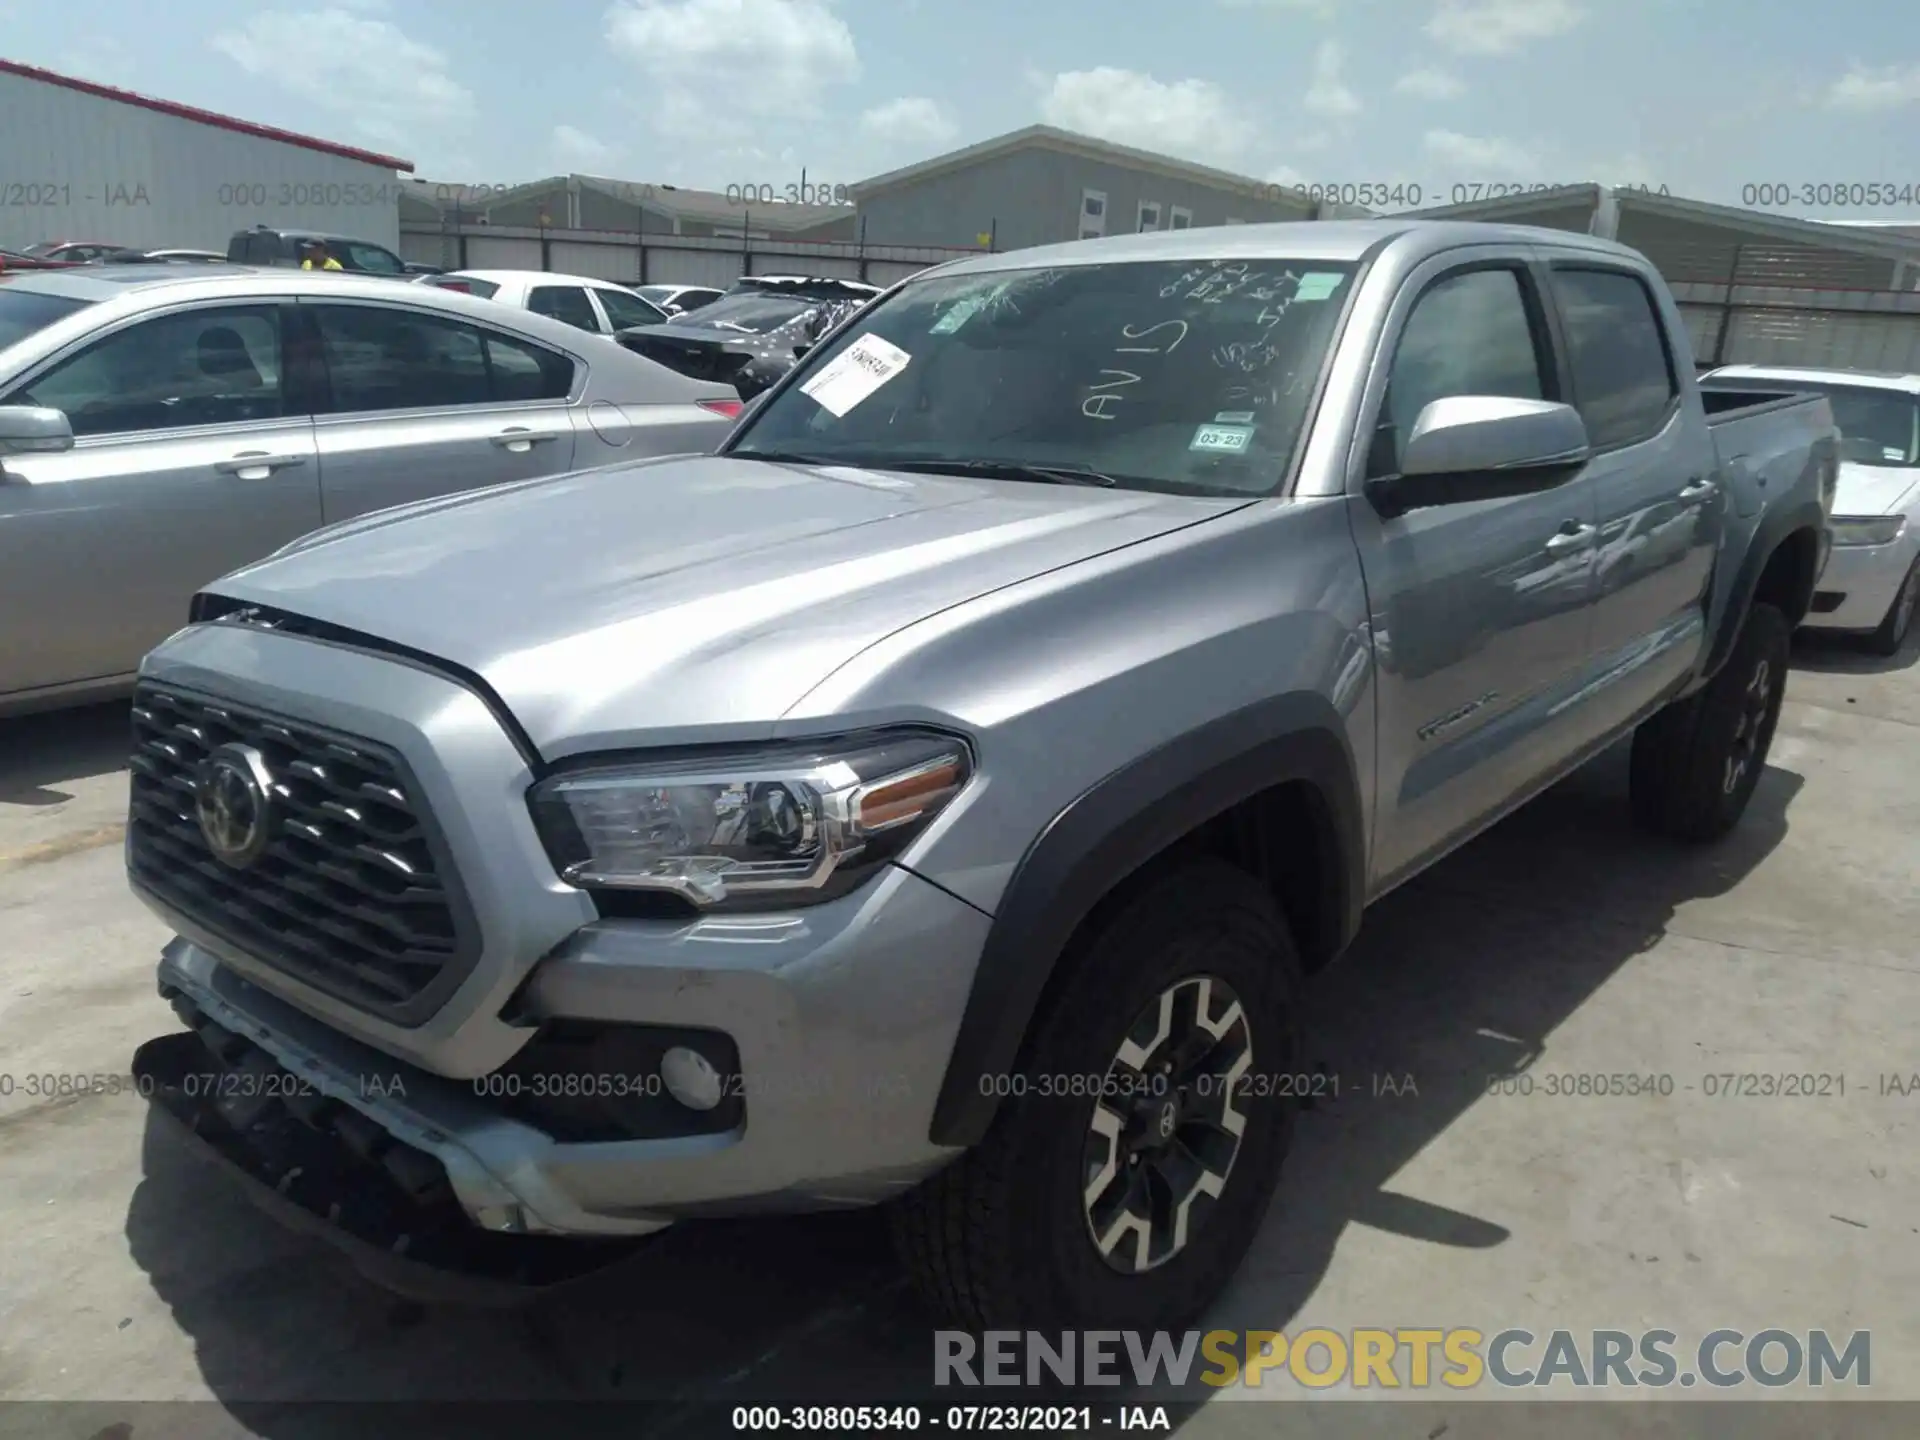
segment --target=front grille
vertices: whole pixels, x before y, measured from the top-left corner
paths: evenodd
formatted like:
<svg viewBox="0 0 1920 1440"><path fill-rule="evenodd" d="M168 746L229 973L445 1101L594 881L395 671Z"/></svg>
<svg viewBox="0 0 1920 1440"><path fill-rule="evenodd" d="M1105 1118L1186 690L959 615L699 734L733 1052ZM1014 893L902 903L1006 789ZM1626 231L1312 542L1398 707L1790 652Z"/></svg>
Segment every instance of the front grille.
<svg viewBox="0 0 1920 1440"><path fill-rule="evenodd" d="M478 935L454 872L401 758L383 746L235 705L203 699L144 683L134 702L128 856L131 876L149 892L220 939L327 993L399 1023L417 1023L433 1013L472 966ZM271 779L267 845L251 864L236 870L215 857L197 817L197 786L201 764L224 744L257 750Z"/></svg>

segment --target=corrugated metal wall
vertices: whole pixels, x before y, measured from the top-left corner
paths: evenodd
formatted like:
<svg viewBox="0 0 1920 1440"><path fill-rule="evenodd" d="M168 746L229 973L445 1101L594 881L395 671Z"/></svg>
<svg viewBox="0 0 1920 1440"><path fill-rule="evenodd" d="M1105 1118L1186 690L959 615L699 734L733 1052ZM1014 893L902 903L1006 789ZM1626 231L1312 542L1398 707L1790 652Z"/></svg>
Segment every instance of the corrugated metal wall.
<svg viewBox="0 0 1920 1440"><path fill-rule="evenodd" d="M347 235L392 247L398 245L400 176L367 163L223 129L9 73L0 73L0 115L6 118L0 141L0 181L8 187L0 202L0 246L15 248L51 239L79 239L132 246L225 249L233 232L261 223Z"/></svg>
<svg viewBox="0 0 1920 1440"><path fill-rule="evenodd" d="M1790 364L1817 367L1920 373L1920 316L1855 313L1823 313L1785 309L1736 309L1723 363Z"/></svg>

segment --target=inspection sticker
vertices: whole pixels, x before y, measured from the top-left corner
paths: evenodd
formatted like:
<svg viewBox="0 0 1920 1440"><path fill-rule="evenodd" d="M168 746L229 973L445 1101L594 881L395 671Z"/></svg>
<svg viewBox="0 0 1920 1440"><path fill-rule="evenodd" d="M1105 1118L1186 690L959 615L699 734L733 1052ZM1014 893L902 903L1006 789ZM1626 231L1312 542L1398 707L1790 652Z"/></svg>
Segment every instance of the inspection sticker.
<svg viewBox="0 0 1920 1440"><path fill-rule="evenodd" d="M1309 272L1299 278L1292 300L1304 302L1325 300L1333 295L1346 277L1338 272Z"/></svg>
<svg viewBox="0 0 1920 1440"><path fill-rule="evenodd" d="M1214 424L1226 424L1233 425L1250 424L1254 422L1256 417L1253 411L1218 412L1214 418Z"/></svg>
<svg viewBox="0 0 1920 1440"><path fill-rule="evenodd" d="M1198 427L1189 450L1228 453L1241 453L1247 449L1255 429L1250 425L1230 425L1214 423Z"/></svg>
<svg viewBox="0 0 1920 1440"><path fill-rule="evenodd" d="M931 334L947 334L955 332L975 313L985 305L987 296L964 298L954 303L931 328Z"/></svg>
<svg viewBox="0 0 1920 1440"><path fill-rule="evenodd" d="M907 366L911 358L909 353L876 335L868 334L862 336L801 386L801 391L836 417L842 417Z"/></svg>
<svg viewBox="0 0 1920 1440"><path fill-rule="evenodd" d="M1883 447L1883 458L1897 462L1904 461L1906 454L1905 447Z"/></svg>

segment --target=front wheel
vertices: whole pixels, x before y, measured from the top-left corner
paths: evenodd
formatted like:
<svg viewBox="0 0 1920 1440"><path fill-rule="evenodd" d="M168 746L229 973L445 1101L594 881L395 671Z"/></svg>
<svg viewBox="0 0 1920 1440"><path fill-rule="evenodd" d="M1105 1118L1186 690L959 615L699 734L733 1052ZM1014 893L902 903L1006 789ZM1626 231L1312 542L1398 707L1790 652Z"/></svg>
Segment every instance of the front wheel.
<svg viewBox="0 0 1920 1440"><path fill-rule="evenodd" d="M1880 626L1870 636L1867 643L1872 652L1885 656L1893 656L1900 652L1910 631L1917 607L1920 603L1920 558L1915 559Z"/></svg>
<svg viewBox="0 0 1920 1440"><path fill-rule="evenodd" d="M1200 1314L1230 1280L1259 1230L1290 1142L1299 1069L1299 963L1288 931L1264 885L1224 863L1205 861L1165 873L1115 909L1065 957L1065 982L1038 1022L1027 1056L986 1139L895 1206L895 1237L919 1291L944 1322L964 1328L1179 1330Z"/></svg>
<svg viewBox="0 0 1920 1440"><path fill-rule="evenodd" d="M1655 833L1695 843L1717 840L1731 831L1741 817L1763 772L1782 704L1790 656L1790 627L1778 607L1756 603L1747 615L1732 654L1706 687L1656 713L1639 727L1633 739L1630 782L1632 810L1637 823Z"/></svg>

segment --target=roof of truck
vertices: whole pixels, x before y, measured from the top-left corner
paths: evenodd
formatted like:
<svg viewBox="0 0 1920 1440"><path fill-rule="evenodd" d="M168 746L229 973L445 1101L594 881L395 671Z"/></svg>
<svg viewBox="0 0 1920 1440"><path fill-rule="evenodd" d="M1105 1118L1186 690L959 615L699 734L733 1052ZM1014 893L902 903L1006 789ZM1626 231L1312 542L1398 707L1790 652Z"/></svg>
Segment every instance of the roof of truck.
<svg viewBox="0 0 1920 1440"><path fill-rule="evenodd" d="M1745 364L1738 364L1719 368L1700 376L1702 382L1717 379L1730 379L1793 384L1848 385L1865 389L1878 389L1920 394L1920 374L1869 371L1832 368L1779 367Z"/></svg>
<svg viewBox="0 0 1920 1440"><path fill-rule="evenodd" d="M1063 265L1157 260L1206 262L1269 256L1276 259L1354 263L1385 244L1405 239L1435 253L1472 244L1549 245L1560 250L1576 250L1647 264L1638 252L1616 242L1579 233L1532 226L1477 222L1393 218L1369 220L1307 221L1208 227L1125 235L1033 247L966 258L936 267L938 274L977 273Z"/></svg>

